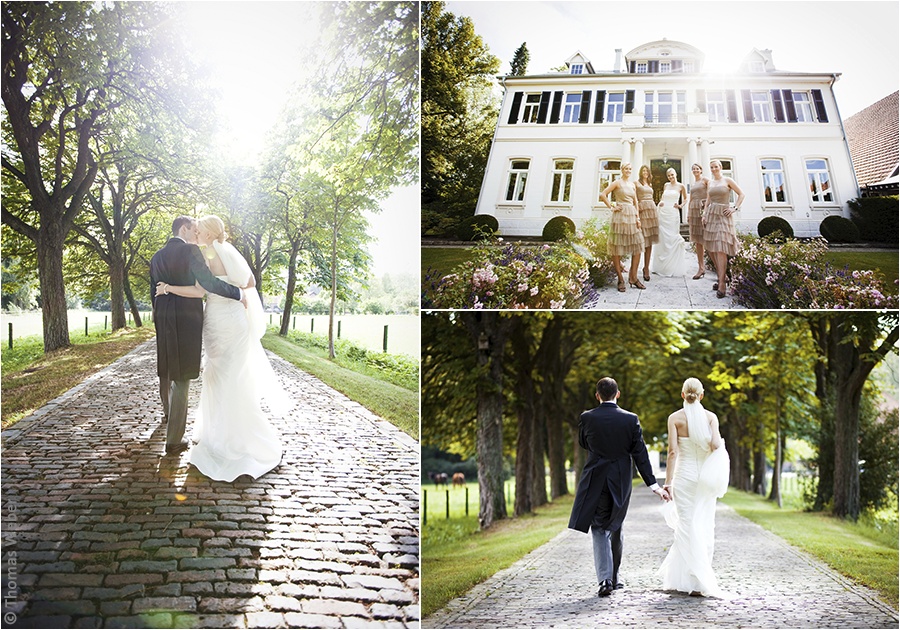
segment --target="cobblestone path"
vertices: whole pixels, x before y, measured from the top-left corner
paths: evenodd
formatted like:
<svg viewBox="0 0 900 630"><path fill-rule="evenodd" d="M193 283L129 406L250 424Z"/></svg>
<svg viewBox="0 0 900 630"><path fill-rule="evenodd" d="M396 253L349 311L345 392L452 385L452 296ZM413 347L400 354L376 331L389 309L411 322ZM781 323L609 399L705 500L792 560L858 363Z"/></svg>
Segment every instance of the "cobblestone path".
<svg viewBox="0 0 900 630"><path fill-rule="evenodd" d="M288 412L272 419L284 438L284 460L278 468L255 481L245 476L232 483L211 481L186 465L186 456L163 456L165 435L155 373L155 342L151 340L2 434L3 614L5 627L318 627L418 627L418 476L419 446L413 439L309 375L273 356L276 373L296 405ZM195 408L201 387L199 381L191 387L191 409Z"/></svg>
<svg viewBox="0 0 900 630"><path fill-rule="evenodd" d="M660 501L643 487L635 489L624 529L624 551L621 577L627 587L604 599L598 598L590 536L569 530L560 533L556 538L422 621L424 628L643 628L664 627L703 628L898 628L898 612L877 600L873 592L855 584L720 503L716 515L716 545L713 565L721 587L731 593L728 599L701 598L662 590L656 571L664 558L673 536L659 511ZM422 578L426 588L430 577Z"/></svg>

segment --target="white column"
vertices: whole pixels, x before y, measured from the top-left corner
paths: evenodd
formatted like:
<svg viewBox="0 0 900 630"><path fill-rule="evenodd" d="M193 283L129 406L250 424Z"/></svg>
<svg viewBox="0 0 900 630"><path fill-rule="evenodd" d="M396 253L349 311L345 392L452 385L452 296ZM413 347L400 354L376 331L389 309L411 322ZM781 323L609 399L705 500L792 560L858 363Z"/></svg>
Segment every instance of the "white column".
<svg viewBox="0 0 900 630"><path fill-rule="evenodd" d="M623 139L622 142L623 146L622 159L622 164L631 163L631 141L628 139Z"/></svg>
<svg viewBox="0 0 900 630"><path fill-rule="evenodd" d="M688 160L689 162L687 170L686 168L686 173L690 173L690 170L693 164L698 163L697 138L687 138L688 148ZM684 178L688 178L687 174L685 174Z"/></svg>
<svg viewBox="0 0 900 630"><path fill-rule="evenodd" d="M706 138L701 141L701 163L703 167L704 173L708 178L710 176L709 165L711 159L710 155L710 151L709 142Z"/></svg>
<svg viewBox="0 0 900 630"><path fill-rule="evenodd" d="M640 168L643 164L643 145L645 141L644 139L636 139L634 146L633 169L634 173L638 173Z"/></svg>

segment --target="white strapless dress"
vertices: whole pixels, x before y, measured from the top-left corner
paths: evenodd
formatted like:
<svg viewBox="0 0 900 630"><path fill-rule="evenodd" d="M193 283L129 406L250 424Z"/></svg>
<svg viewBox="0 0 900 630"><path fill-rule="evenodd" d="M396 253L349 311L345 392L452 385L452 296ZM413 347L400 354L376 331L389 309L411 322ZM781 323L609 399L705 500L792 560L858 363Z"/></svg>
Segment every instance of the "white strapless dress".
<svg viewBox="0 0 900 630"><path fill-rule="evenodd" d="M222 481L231 481L244 474L257 478L276 467L281 462L282 448L279 434L269 421L261 406L262 393L266 385L263 381L274 376L258 336L252 333L247 311L241 302L209 293L207 297L203 325L203 342L205 354L200 401L193 438L196 443L190 451L189 461L208 477ZM227 275L219 278L228 281Z"/></svg>
<svg viewBox="0 0 900 630"><path fill-rule="evenodd" d="M681 276L686 273L685 242L680 233L680 225L679 212L675 205L679 199L679 191L666 189L658 206L659 234L659 243L653 247L650 266L652 272L665 277Z"/></svg>

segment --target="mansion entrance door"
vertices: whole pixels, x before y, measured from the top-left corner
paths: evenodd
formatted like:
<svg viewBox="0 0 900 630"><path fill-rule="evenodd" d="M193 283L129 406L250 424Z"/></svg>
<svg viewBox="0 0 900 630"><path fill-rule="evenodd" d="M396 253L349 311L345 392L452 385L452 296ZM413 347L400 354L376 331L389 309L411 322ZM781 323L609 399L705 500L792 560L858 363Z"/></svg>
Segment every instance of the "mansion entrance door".
<svg viewBox="0 0 900 630"><path fill-rule="evenodd" d="M653 181L654 201L658 203L663 194L664 186L667 181L666 171L670 168L674 168L676 172L678 181L683 183L682 163L680 159L676 158L669 158L666 162L661 159L650 159L650 166ZM684 221L684 217L680 208L679 214L682 224Z"/></svg>

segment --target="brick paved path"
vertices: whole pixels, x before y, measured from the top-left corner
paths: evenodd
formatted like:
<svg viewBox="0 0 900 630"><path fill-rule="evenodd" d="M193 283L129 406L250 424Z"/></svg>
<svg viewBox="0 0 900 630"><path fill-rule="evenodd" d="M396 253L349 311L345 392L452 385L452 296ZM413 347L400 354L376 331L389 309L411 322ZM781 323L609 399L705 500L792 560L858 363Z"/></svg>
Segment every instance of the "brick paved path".
<svg viewBox="0 0 900 630"><path fill-rule="evenodd" d="M285 416L272 419L284 437L284 460L278 468L255 481L245 476L232 483L211 481L185 465L186 456L162 457L165 436L155 374L155 344L152 340L3 433L2 491L4 627L16 618L18 627L418 627L418 444L411 438L312 377L273 357L276 373L296 404ZM197 404L200 382L191 385L191 409Z"/></svg>
<svg viewBox="0 0 900 630"><path fill-rule="evenodd" d="M422 621L423 628L600 628L705 627L756 628L898 628L898 613L876 599L872 591L856 585L720 503L716 517L716 547L713 564L722 588L730 591L732 599L710 599L661 590L661 581L655 576L673 536L659 512L660 501L645 488L636 488L625 524L622 577L627 587L603 599L598 598L590 535L568 530ZM423 578L426 589L430 575Z"/></svg>

